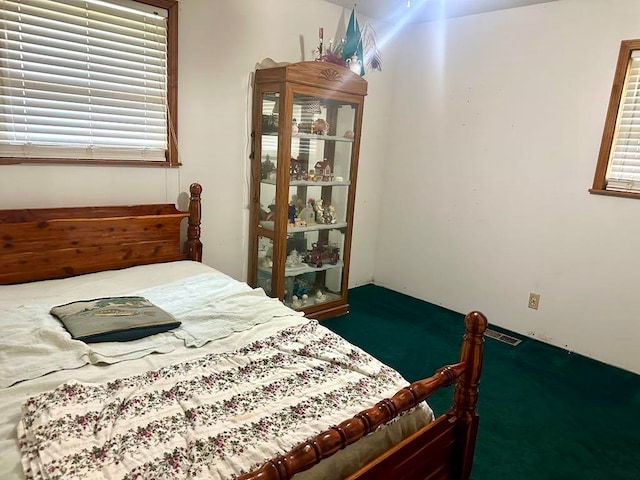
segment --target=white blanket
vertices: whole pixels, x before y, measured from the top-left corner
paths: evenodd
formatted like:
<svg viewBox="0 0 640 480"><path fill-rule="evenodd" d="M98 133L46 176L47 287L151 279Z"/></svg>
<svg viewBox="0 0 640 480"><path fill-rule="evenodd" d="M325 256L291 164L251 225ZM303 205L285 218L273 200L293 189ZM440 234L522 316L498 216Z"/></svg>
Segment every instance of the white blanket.
<svg viewBox="0 0 640 480"><path fill-rule="evenodd" d="M29 301L23 299L18 305L8 305L9 299L0 302L0 314L4 335L0 336L0 387L6 387L23 380L33 379L54 371L77 368L87 364L105 363L110 364L141 357L154 353L168 353L178 346L172 337L180 338L187 347L201 347L210 341L223 338L234 332L246 330L275 318L285 316L302 316L302 312L294 312L276 299L268 298L262 289L253 289L214 269L208 271L143 290L122 292L144 296L182 322L178 329L130 342L109 342L88 344L73 339L58 320L49 314L54 296L48 297L46 291L42 292L47 303L37 296ZM99 290L90 294L85 291L68 301L83 300L104 296ZM66 298L73 295L72 289L64 288ZM78 277L67 282L76 282Z"/></svg>
<svg viewBox="0 0 640 480"><path fill-rule="evenodd" d="M228 479L256 468L269 458L283 453L302 441L372 405L382 398L390 396L407 384L399 374L335 334L311 321L304 325L290 328L228 354L209 355L187 362L103 384L69 382L52 391L31 398L23 405L18 434L27 479L82 478L100 479L125 478L188 479L193 478ZM410 432L431 418L431 411L423 404ZM341 478L357 465L346 464L343 472L335 472L330 478Z"/></svg>
<svg viewBox="0 0 640 480"><path fill-rule="evenodd" d="M285 306L278 300L267 296L261 288L253 289L245 283L230 281L228 276L216 272L198 275L166 285L136 292L134 294L143 296L161 308L174 315L175 318L183 322L178 329L173 330L173 334L184 341L187 347L200 347L212 340L223 338L234 332L242 331L277 317L295 315L302 316L303 312L295 312Z"/></svg>

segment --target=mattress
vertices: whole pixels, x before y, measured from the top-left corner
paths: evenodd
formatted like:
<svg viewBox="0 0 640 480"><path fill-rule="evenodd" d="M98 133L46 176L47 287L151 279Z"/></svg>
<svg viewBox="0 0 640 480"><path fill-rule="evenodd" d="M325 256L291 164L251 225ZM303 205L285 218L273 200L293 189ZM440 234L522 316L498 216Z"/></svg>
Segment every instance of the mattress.
<svg viewBox="0 0 640 480"><path fill-rule="evenodd" d="M25 470L35 477L39 460L27 460L28 450L38 444L40 432L45 431L53 418L69 418L70 412L78 418L90 411L106 411L107 406L137 395L139 387L150 378L169 383L154 383L153 392L176 391L176 382L202 384L202 378L217 378L251 358L273 357L286 359L286 370L312 387L307 398L329 398L338 401L335 392L344 390L342 377L332 378L331 369L337 364L343 365L345 378L353 376L356 383L366 377L375 378L386 376L384 384L377 382L368 397L363 393L348 401L342 411L332 407L311 416L310 431L299 428L290 433L271 433L281 440L258 445L249 452L240 450L223 455L231 460L198 471L201 478L233 478L234 472L246 471L272 455L282 453L297 443L373 404L372 400L390 396L407 384L399 375L314 321L305 318L265 294L197 262L183 261L104 272L66 279L0 287L0 315L4 334L0 342L0 368L3 386L0 390L0 468L4 479L24 479ZM47 311L53 306L84 299L132 294L144 296L183 322L178 329L131 342L95 344L89 345L73 340ZM424 403L417 408L297 477L301 479L341 478L433 419L431 409ZM278 382L272 379L261 383L259 375L239 383L240 391L224 393L218 383L195 402L233 404L229 398L258 398L249 387L262 388L262 394ZM262 412L260 419L251 418L255 409L235 412L232 421L256 425L285 411L289 414L302 404L300 399L295 403L289 398L272 413ZM69 405L70 411L60 411L60 394L75 388L105 393L89 395L91 403ZM123 469L108 470L101 467L95 471L77 471L89 478L123 478ZM219 424L194 429L205 439L224 434ZM153 462L144 461L131 467L138 468L142 479L151 476L141 465L154 469L154 476L161 479ZM109 425L111 438L127 438L121 422ZM164 478L186 478L191 473L187 470L167 470ZM316 371L317 380L311 381L299 372ZM116 390L106 388L124 380L128 388ZM300 352L310 361L309 365L297 364L303 360L292 355ZM164 450L158 450L151 458L166 458ZM179 378L167 372L180 372L190 377ZM81 442L102 441L90 435ZM217 367L203 372L197 370L204 365ZM306 414L317 407L309 402ZM42 404L48 398L58 400ZM55 457L55 449L46 452ZM67 472L63 478L75 478ZM172 449L185 447L173 444Z"/></svg>

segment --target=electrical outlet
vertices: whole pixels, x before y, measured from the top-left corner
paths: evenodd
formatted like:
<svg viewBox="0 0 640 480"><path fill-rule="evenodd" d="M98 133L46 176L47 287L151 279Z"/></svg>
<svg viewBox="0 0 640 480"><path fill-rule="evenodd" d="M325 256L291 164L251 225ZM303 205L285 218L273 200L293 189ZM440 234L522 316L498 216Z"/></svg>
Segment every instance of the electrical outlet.
<svg viewBox="0 0 640 480"><path fill-rule="evenodd" d="M531 292L529 296L528 307L529 308L537 310L539 306L540 298L540 294L535 293Z"/></svg>

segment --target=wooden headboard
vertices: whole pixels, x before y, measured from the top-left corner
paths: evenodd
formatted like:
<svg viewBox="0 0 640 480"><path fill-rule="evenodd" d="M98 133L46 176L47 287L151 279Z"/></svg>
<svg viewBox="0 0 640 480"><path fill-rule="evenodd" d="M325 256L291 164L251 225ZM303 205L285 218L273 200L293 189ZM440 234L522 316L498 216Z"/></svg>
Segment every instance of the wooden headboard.
<svg viewBox="0 0 640 480"><path fill-rule="evenodd" d="M190 187L189 211L181 212L172 204L152 204L144 205L0 210L0 285L67 277L106 270L120 269L137 265L166 262L188 259L202 261L202 245L200 241L201 199L202 186L194 182ZM188 217L187 239L183 249L181 238L181 222Z"/></svg>

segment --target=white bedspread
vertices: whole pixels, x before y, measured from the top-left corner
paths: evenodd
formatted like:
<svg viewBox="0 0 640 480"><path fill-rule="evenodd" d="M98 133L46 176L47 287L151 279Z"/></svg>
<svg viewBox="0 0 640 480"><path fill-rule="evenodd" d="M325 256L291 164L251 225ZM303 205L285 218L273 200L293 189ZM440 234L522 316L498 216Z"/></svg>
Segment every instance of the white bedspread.
<svg viewBox="0 0 640 480"><path fill-rule="evenodd" d="M167 479L194 478L228 479L256 468L268 458L285 452L300 442L393 394L407 384L399 374L335 334L312 322L291 328L230 353L210 355L155 371L102 384L69 382L54 390L29 399L23 406L18 432L27 478L103 479L120 478L144 478ZM423 422L429 412L423 411Z"/></svg>
<svg viewBox="0 0 640 480"><path fill-rule="evenodd" d="M24 479L17 439L17 426L20 422L22 405L31 397L40 398L47 392L60 392L63 385L77 385L89 388L105 388L105 382L115 382L125 377L142 379L147 371L171 371L172 366L181 363L200 365L198 359L206 355L214 355L219 369L241 368L242 360L229 353L276 335L284 329L304 327L308 320L274 300L265 298L263 293L199 263L186 261L136 267L120 271L103 272L67 279L0 287L0 321L4 330L0 340L0 381L14 385L0 389L0 479L7 480ZM135 294L142 294L183 321L182 329L131 342L87 345L70 339L59 323L44 328L34 311L48 312L51 306L89 298ZM302 474L300 480L323 480L342 477L342 472L380 453L432 419L431 409L424 405L417 412L404 416L389 428L381 429ZM119 402L129 395L139 395L142 387L138 384L109 391L114 395L94 399L97 403L74 405L68 413L80 414L86 407L108 412L109 402ZM40 442L38 424L46 430L46 415L58 416L65 412L50 406L34 413L27 403L25 413L32 425L24 431L26 437ZM328 413L322 429L349 416L336 412ZM314 334L323 339L332 333L320 325L314 325ZM123 426L116 421L100 432L115 433ZM389 386L389 396L406 383L398 378L397 385ZM347 376L364 374L357 369L346 368ZM324 386L329 378L318 380L316 395ZM209 315L214 321L202 321L196 311ZM311 356L318 369L326 360ZM247 411L239 417L250 422L253 414ZM78 448L66 443L58 453L64 456L67 447ZM183 413L191 407L180 403L178 410ZM178 286L180 294L171 293L171 288ZM157 383L150 391L162 391ZM238 386L240 393L250 381ZM285 448L285 444L277 444L278 452ZM293 346L284 355L291 358ZM206 292L196 292L203 285ZM295 439L286 437L287 445ZM184 345L202 346L190 349ZM47 313L47 323L53 319ZM256 452L264 447L256 445Z"/></svg>

